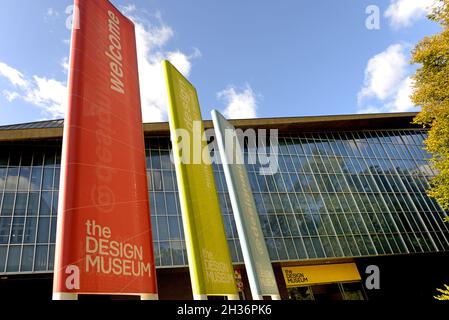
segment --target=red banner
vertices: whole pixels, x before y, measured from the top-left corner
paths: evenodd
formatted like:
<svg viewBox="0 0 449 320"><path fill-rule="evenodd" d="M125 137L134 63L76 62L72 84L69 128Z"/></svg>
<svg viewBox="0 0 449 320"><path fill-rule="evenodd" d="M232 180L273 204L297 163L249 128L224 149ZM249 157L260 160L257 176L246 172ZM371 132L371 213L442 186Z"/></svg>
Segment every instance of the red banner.
<svg viewBox="0 0 449 320"><path fill-rule="evenodd" d="M78 294L104 294L139 295L147 299L157 297L156 277L153 252L142 124L135 35L134 24L119 12L108 0L75 0L75 9L80 11L75 16L80 18L72 32L72 43L69 82L69 105L64 127L64 136L61 169L54 281L54 299L65 299L76 298Z"/></svg>

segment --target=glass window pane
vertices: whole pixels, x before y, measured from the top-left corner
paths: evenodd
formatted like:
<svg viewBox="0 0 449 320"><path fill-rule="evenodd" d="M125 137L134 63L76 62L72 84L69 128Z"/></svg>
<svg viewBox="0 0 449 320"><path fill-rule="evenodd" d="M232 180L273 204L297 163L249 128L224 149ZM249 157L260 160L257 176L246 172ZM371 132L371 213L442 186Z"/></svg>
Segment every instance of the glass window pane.
<svg viewBox="0 0 449 320"><path fill-rule="evenodd" d="M174 191L174 183L171 171L168 171L164 170L163 172L163 176L165 191Z"/></svg>
<svg viewBox="0 0 449 320"><path fill-rule="evenodd" d="M354 283L342 283L341 285L343 290L343 294L344 300L364 300L363 289L360 282L356 282Z"/></svg>
<svg viewBox="0 0 449 320"><path fill-rule="evenodd" d="M16 197L16 202L14 210L14 215L17 216L25 216L27 203L28 194L26 193L18 193Z"/></svg>
<svg viewBox="0 0 449 320"><path fill-rule="evenodd" d="M232 261L238 261L237 252L235 248L235 246L234 241L230 240L228 240L228 246L229 248Z"/></svg>
<svg viewBox="0 0 449 320"><path fill-rule="evenodd" d="M18 188L19 191L28 191L29 186L30 182L30 177L31 169L28 167L22 167L20 170L20 172Z"/></svg>
<svg viewBox="0 0 449 320"><path fill-rule="evenodd" d="M40 217L38 223L38 229L37 242L40 243L48 243L49 237L50 218L42 217Z"/></svg>
<svg viewBox="0 0 449 320"><path fill-rule="evenodd" d="M29 194L28 206L27 215L30 216L37 216L38 212L39 200L39 193L34 192Z"/></svg>
<svg viewBox="0 0 449 320"><path fill-rule="evenodd" d="M260 216L260 222L263 233L265 237L271 237L272 235L271 230L267 216L263 215L265 216Z"/></svg>
<svg viewBox="0 0 449 320"><path fill-rule="evenodd" d="M55 161L56 159L55 164L56 166L60 166L61 162L62 148L58 147L56 150L56 156Z"/></svg>
<svg viewBox="0 0 449 320"><path fill-rule="evenodd" d="M163 241L165 240L169 240L168 225L167 217L163 216L158 216L157 223L158 221L158 226L159 240Z"/></svg>
<svg viewBox="0 0 449 320"><path fill-rule="evenodd" d="M313 300L313 296L312 294L311 287L307 287L300 287L288 288L289 298L291 300Z"/></svg>
<svg viewBox="0 0 449 320"><path fill-rule="evenodd" d="M170 235L170 239L181 239L179 229L178 221L178 217L176 216L169 216L168 218Z"/></svg>
<svg viewBox="0 0 449 320"><path fill-rule="evenodd" d="M288 259L293 260L297 260L298 258L298 256L296 252L295 246L293 242L293 239L289 238L286 238L284 239L288 255Z"/></svg>
<svg viewBox="0 0 449 320"><path fill-rule="evenodd" d="M19 168L9 168L8 171L6 180L5 191L16 191L17 189L17 185L19 173Z"/></svg>
<svg viewBox="0 0 449 320"><path fill-rule="evenodd" d="M184 249L183 242L179 241L173 241L172 243L171 241L173 260L173 265L185 265L183 257L183 251Z"/></svg>
<svg viewBox="0 0 449 320"><path fill-rule="evenodd" d="M279 260L288 260L288 257L284 242L282 239L275 239L276 247L278 252L279 258Z"/></svg>
<svg viewBox="0 0 449 320"><path fill-rule="evenodd" d="M6 148L6 150L2 148L2 150L0 150L0 167L7 167L8 165L9 152L8 152ZM2 271L0 268L0 272ZM1 179L1 174L0 177Z"/></svg>
<svg viewBox="0 0 449 320"><path fill-rule="evenodd" d="M53 188L53 181L54 169L52 168L45 168L43 172L43 176L42 189L45 190L52 190Z"/></svg>
<svg viewBox="0 0 449 320"><path fill-rule="evenodd" d="M50 243L55 243L56 234L57 218L58 217L52 217L51 220L50 238Z"/></svg>
<svg viewBox="0 0 449 320"><path fill-rule="evenodd" d="M323 248L321 244L321 242L318 237L312 237L312 241L314 246L315 251L318 257L325 257L325 254Z"/></svg>
<svg viewBox="0 0 449 320"><path fill-rule="evenodd" d="M0 244L8 244L9 240L10 231L11 227L11 218L1 217L0 220Z"/></svg>
<svg viewBox="0 0 449 320"><path fill-rule="evenodd" d="M33 159L33 166L42 166L43 162L43 154L41 150L36 150L38 149L34 150Z"/></svg>
<svg viewBox="0 0 449 320"><path fill-rule="evenodd" d="M159 215L167 215L166 210L165 200L164 193L158 192L156 194L156 214Z"/></svg>
<svg viewBox="0 0 449 320"><path fill-rule="evenodd" d="M6 259L7 251L8 247L6 246L0 246L0 273L4 272L6 264Z"/></svg>
<svg viewBox="0 0 449 320"><path fill-rule="evenodd" d="M60 176L60 168L56 168L55 170L54 179L54 188L55 190L59 190Z"/></svg>
<svg viewBox="0 0 449 320"><path fill-rule="evenodd" d="M50 245L49 249L48 266L47 270L53 270L54 266L54 257L55 249L55 245Z"/></svg>
<svg viewBox="0 0 449 320"><path fill-rule="evenodd" d="M161 191L163 190L163 186L162 177L161 171L155 170L153 170L151 176L152 174L152 191Z"/></svg>
<svg viewBox="0 0 449 320"><path fill-rule="evenodd" d="M52 199L52 192L47 192L42 192L41 197L40 210L40 214L41 216L45 215L46 216L51 215Z"/></svg>
<svg viewBox="0 0 449 320"><path fill-rule="evenodd" d="M5 191L3 199L3 203L1 213L2 216L12 216L13 212L14 203L15 199L15 195L14 193L6 192Z"/></svg>
<svg viewBox="0 0 449 320"><path fill-rule="evenodd" d="M157 217L153 215L151 215L151 222L152 232L152 236L155 241L159 240L157 229Z"/></svg>
<svg viewBox="0 0 449 320"><path fill-rule="evenodd" d="M25 225L24 239L24 243L33 243L35 242L36 234L36 228L37 218L33 217L27 217Z"/></svg>
<svg viewBox="0 0 449 320"><path fill-rule="evenodd" d="M13 220L11 231L11 237L10 242L14 244L18 244L22 243L24 230L25 218L23 217L15 217Z"/></svg>
<svg viewBox="0 0 449 320"><path fill-rule="evenodd" d="M48 245L39 245L36 247L36 251L34 265L34 271L46 271L47 269Z"/></svg>
<svg viewBox="0 0 449 320"><path fill-rule="evenodd" d="M55 154L53 149L51 149L46 151L44 161L44 166L49 167L51 167L55 165Z"/></svg>
<svg viewBox="0 0 449 320"><path fill-rule="evenodd" d="M279 260L279 259L276 248L275 239L271 238L267 238L269 239L266 239L267 243L267 248L269 253L270 259L270 260L275 261Z"/></svg>
<svg viewBox="0 0 449 320"><path fill-rule="evenodd" d="M176 197L175 193L166 193L167 215L176 215L177 213L176 206L176 202L175 197Z"/></svg>
<svg viewBox="0 0 449 320"><path fill-rule="evenodd" d="M58 192L54 192L53 195L52 211L52 215L55 215L55 217L58 213Z"/></svg>
<svg viewBox="0 0 449 320"><path fill-rule="evenodd" d="M21 246L12 246L9 248L8 261L6 271L7 272L18 272L19 270L20 259L21 253Z"/></svg>
<svg viewBox="0 0 449 320"><path fill-rule="evenodd" d="M27 272L32 271L33 266L34 252L34 246L24 246L23 249L22 253L21 270L23 272Z"/></svg>
<svg viewBox="0 0 449 320"><path fill-rule="evenodd" d="M151 159L152 169L161 169L161 164L160 159L159 150L150 150L150 157Z"/></svg>
<svg viewBox="0 0 449 320"><path fill-rule="evenodd" d="M41 186L42 172L42 168L40 167L34 167L32 168L31 179L30 190L40 190Z"/></svg>
<svg viewBox="0 0 449 320"><path fill-rule="evenodd" d="M170 156L168 151L161 150L161 157L160 155L161 167L163 169L171 169L172 164L171 161Z"/></svg>
<svg viewBox="0 0 449 320"><path fill-rule="evenodd" d="M169 266L172 265L171 251L169 242L161 242L160 245L161 264L161 265L165 266Z"/></svg>
<svg viewBox="0 0 449 320"><path fill-rule="evenodd" d="M7 172L7 168L5 168L0 166L0 189L3 190L4 188L5 180Z"/></svg>

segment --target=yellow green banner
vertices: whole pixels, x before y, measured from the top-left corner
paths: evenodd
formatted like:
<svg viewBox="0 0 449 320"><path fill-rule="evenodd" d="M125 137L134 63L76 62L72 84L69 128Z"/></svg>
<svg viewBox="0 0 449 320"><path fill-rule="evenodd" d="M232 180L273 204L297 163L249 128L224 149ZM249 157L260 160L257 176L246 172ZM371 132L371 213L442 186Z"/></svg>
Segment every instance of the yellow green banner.
<svg viewBox="0 0 449 320"><path fill-rule="evenodd" d="M208 295L228 296L232 298L238 297L233 268L226 238L224 226L209 153L202 151L207 150L207 141L203 139L204 129L196 89L169 61L163 61L169 99L169 121L181 208L190 272L193 294L195 299L203 299Z"/></svg>

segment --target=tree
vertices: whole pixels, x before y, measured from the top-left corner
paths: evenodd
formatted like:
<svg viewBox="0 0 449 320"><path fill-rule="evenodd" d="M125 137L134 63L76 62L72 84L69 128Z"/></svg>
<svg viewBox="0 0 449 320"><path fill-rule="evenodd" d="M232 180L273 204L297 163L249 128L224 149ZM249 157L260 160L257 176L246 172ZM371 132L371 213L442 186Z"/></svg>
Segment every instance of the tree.
<svg viewBox="0 0 449 320"><path fill-rule="evenodd" d="M412 62L421 65L414 76L415 86L411 98L414 103L421 106L422 110L414 120L414 122L430 128L428 137L425 142L427 151L432 154L432 163L439 173L431 180L431 187L428 192L429 196L435 198L444 210L449 211L449 62L449 0L439 0L438 4L428 18L442 25L442 31L435 35L425 38L417 44L413 52ZM434 298L440 300L449 300L449 286L445 284L445 289L436 289L442 294ZM446 216L445 222L449 221Z"/></svg>
<svg viewBox="0 0 449 320"><path fill-rule="evenodd" d="M436 299L439 300L449 300L449 287L448 285L444 285L445 287L445 289L436 289L442 294L438 296L433 297Z"/></svg>
<svg viewBox="0 0 449 320"><path fill-rule="evenodd" d="M449 58L449 0L438 0L438 4L429 16L429 19L438 23L443 27L441 33L426 37L418 43L413 52L412 63L421 64L414 76L414 91L411 98L415 105L421 106L422 110L413 121L416 123L430 128L428 137L425 142L426 146L426 150L432 154L431 162L439 173L431 180L431 187L428 192L429 196L435 198L444 210L449 211L449 66L448 62Z"/></svg>

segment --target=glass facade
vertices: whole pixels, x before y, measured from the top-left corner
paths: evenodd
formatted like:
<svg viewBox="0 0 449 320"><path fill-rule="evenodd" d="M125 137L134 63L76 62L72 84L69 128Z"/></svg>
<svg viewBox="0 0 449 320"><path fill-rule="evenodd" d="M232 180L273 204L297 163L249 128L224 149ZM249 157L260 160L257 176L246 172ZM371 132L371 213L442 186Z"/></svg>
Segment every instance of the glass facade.
<svg viewBox="0 0 449 320"><path fill-rule="evenodd" d="M449 226L443 223L444 212L425 192L430 177L434 175L426 160L429 156L423 149L423 140L426 136L426 130L405 130L313 133L283 136L279 137L279 170L275 175L259 176L259 165L247 164L250 180L271 259L277 261L432 252L449 250ZM0 143L0 273L35 272L50 272L53 267L55 234L59 181L61 141L35 141L26 143ZM162 267L185 266L187 262L175 173L170 157L170 142L168 136L146 137L147 165L155 255L157 265ZM213 165L229 244L234 263L243 260L221 165ZM247 156L256 151L244 149Z"/></svg>
<svg viewBox="0 0 449 320"><path fill-rule="evenodd" d="M27 144L17 143L0 143L0 272L47 272L53 270L54 251L60 168L60 141L52 141L48 142L36 142Z"/></svg>

